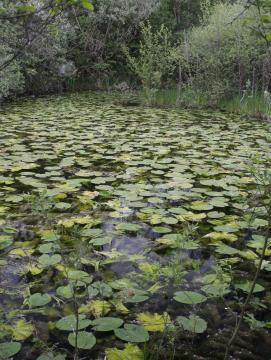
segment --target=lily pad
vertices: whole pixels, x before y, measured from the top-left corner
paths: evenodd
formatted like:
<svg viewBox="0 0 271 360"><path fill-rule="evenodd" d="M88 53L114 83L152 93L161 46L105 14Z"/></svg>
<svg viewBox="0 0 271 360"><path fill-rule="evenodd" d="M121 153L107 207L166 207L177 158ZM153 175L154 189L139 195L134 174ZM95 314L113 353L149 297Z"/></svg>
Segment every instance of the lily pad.
<svg viewBox="0 0 271 360"><path fill-rule="evenodd" d="M17 342L3 342L5 343L0 343L0 358L4 360L8 359L17 354L21 349L21 343Z"/></svg>
<svg viewBox="0 0 271 360"><path fill-rule="evenodd" d="M94 325L96 331L107 332L105 331L110 331L114 330L118 328L123 324L123 320L119 318L109 317L102 317L92 321L92 325Z"/></svg>
<svg viewBox="0 0 271 360"><path fill-rule="evenodd" d="M60 330L67 331L75 331L76 327L77 320L75 315L69 315L67 316L62 318L56 322L56 328ZM78 330L84 329L85 328L92 324L91 320L88 319L87 320L85 315L79 315L78 328Z"/></svg>
<svg viewBox="0 0 271 360"><path fill-rule="evenodd" d="M114 330L115 335L122 340L128 342L136 343L147 342L149 339L149 335L147 331L143 327L139 325L130 324L126 324L125 323L124 328L119 328Z"/></svg>
<svg viewBox="0 0 271 360"><path fill-rule="evenodd" d="M199 293L191 291L178 291L180 292L175 292L174 296L174 300L175 300L178 302L186 304L198 304L206 301L207 299L205 296Z"/></svg>
<svg viewBox="0 0 271 360"><path fill-rule="evenodd" d="M142 350L136 345L129 343L125 344L123 351L116 348L109 348L105 350L107 360L143 360L144 358L144 354Z"/></svg>
<svg viewBox="0 0 271 360"><path fill-rule="evenodd" d="M22 341L28 338L33 334L34 330L34 326L29 322L23 319L19 319L21 320L16 321L13 327L12 331L12 335L14 340ZM0 353L0 357L1 359L1 355Z"/></svg>
<svg viewBox="0 0 271 360"><path fill-rule="evenodd" d="M205 320L196 315L190 315L189 317L179 316L176 319L178 323L184 330L194 333L201 333L205 332L207 328L207 324Z"/></svg>
<svg viewBox="0 0 271 360"><path fill-rule="evenodd" d="M47 254L42 254L38 259L39 263L44 267L54 266L61 262L62 259L60 255L58 254L51 255L51 256Z"/></svg>
<svg viewBox="0 0 271 360"><path fill-rule="evenodd" d="M52 299L50 295L48 294L35 293L29 297L29 303L32 308L44 306L48 304L51 300Z"/></svg>
<svg viewBox="0 0 271 360"><path fill-rule="evenodd" d="M74 294L73 288L70 284L69 285L63 286L58 287L56 290L56 291L58 295L67 299L69 299L73 297L73 292Z"/></svg>
<svg viewBox="0 0 271 360"><path fill-rule="evenodd" d="M161 315L156 313L152 314L153 313L139 313L137 316L138 321L139 321L143 324L144 328L148 331L155 331L163 332L165 329L170 323L170 319L169 314L165 313Z"/></svg>
<svg viewBox="0 0 271 360"><path fill-rule="evenodd" d="M95 336L91 333L83 331L82 332L78 332L77 337L77 347L80 349L88 350L92 349L95 345L96 344L96 340ZM76 346L76 335L75 333L71 333L70 335L69 333L68 339L69 343L74 347Z"/></svg>

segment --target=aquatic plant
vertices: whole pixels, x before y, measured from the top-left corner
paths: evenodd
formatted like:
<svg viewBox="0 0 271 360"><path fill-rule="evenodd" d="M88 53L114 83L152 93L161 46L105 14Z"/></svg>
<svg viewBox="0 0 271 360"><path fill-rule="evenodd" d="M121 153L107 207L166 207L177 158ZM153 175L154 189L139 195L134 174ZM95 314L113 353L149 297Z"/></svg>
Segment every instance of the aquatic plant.
<svg viewBox="0 0 271 360"><path fill-rule="evenodd" d="M0 294L1 298L0 327L0 357L65 359L107 356L109 360L130 356L136 359L191 358L191 354L220 358L224 357L225 345L253 282L253 275L260 261L268 222L265 198L258 189L259 181L251 172L251 162L261 172L270 165L270 150L269 125L219 112L183 111L119 106L111 94L86 94L22 101L1 107L0 162L1 203L0 210ZM270 301L268 278L271 268L270 263L271 245L268 239L264 260L238 336L231 349L233 356L243 350L252 359L258 351L263 359L267 353L270 323L268 308ZM251 339L257 339L264 333L260 351L251 346ZM248 334L243 342L238 340L244 331Z"/></svg>

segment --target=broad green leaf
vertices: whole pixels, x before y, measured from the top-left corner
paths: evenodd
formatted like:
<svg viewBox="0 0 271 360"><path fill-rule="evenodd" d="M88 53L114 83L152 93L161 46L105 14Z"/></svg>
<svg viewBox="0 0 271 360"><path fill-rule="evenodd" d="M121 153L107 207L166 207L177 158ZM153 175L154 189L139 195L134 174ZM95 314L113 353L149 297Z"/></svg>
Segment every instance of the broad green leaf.
<svg viewBox="0 0 271 360"><path fill-rule="evenodd" d="M96 344L96 340L95 336L91 333L83 331L77 333L77 347L80 349L88 350L92 349L95 345ZM70 333L68 337L68 340L70 344L74 347L76 346L76 334L74 333Z"/></svg>
<svg viewBox="0 0 271 360"><path fill-rule="evenodd" d="M55 353L51 352L46 352L48 353L44 353L39 356L36 360L65 360L66 358L66 354Z"/></svg>
<svg viewBox="0 0 271 360"><path fill-rule="evenodd" d="M1 360L5 360L10 358L18 353L21 349L21 343L17 342L3 342L5 343L0 343L0 356Z"/></svg>
<svg viewBox="0 0 271 360"><path fill-rule="evenodd" d="M137 232L141 230L141 226L137 224L127 223L121 223L117 225L116 228L117 231L126 232Z"/></svg>
<svg viewBox="0 0 271 360"><path fill-rule="evenodd" d="M76 283L76 285L80 285L80 283L87 284L88 284L92 282L92 276L87 273L83 271L77 270L72 270L74 271L69 271L67 275L69 280Z"/></svg>
<svg viewBox="0 0 271 360"><path fill-rule="evenodd" d="M156 331L163 332L165 329L170 323L170 319L169 314L165 313L161 315L156 313L152 314L153 313L139 313L137 316L137 320L141 322L144 327L147 331Z"/></svg>
<svg viewBox="0 0 271 360"><path fill-rule="evenodd" d="M34 331L34 326L29 322L23 319L19 319L21 320L16 321L13 326L12 336L14 340L21 341L25 340L26 339L31 336ZM0 357L1 359L1 355Z"/></svg>
<svg viewBox="0 0 271 360"><path fill-rule="evenodd" d="M34 293L36 294L31 295L28 300L31 307L33 308L47 305L52 299L50 295L48 294Z"/></svg>
<svg viewBox="0 0 271 360"><path fill-rule="evenodd" d="M178 291L180 292L175 292L174 297L175 300L181 303L188 304L196 304L204 302L208 299L203 295L199 293L191 291Z"/></svg>
<svg viewBox="0 0 271 360"><path fill-rule="evenodd" d="M111 306L109 302L104 300L91 300L91 301L84 305L82 305L80 306L79 311L81 313L90 313L94 315L96 317L104 316L105 315L111 310Z"/></svg>
<svg viewBox="0 0 271 360"><path fill-rule="evenodd" d="M44 267L54 266L60 263L62 259L60 255L58 254L51 255L51 256L47 254L42 254L38 259L39 263Z"/></svg>
<svg viewBox="0 0 271 360"><path fill-rule="evenodd" d="M56 292L58 295L67 299L69 299L73 297L73 292L74 294L73 288L71 284L69 284L65 286L61 286L56 289Z"/></svg>
<svg viewBox="0 0 271 360"><path fill-rule="evenodd" d="M250 291L252 284L252 282L247 280L242 282L236 283L234 284L235 288L239 289L247 293ZM258 284L257 283L254 289L253 293L256 293L264 291L265 289L262 285Z"/></svg>
<svg viewBox="0 0 271 360"><path fill-rule="evenodd" d="M207 324L205 320L196 315L190 315L189 317L179 316L176 319L178 323L184 330L194 333L201 333L205 332L207 328Z"/></svg>
<svg viewBox="0 0 271 360"><path fill-rule="evenodd" d="M106 332L107 331L111 331L118 328L123 324L123 320L119 318L109 317L102 317L92 321L92 325L94 325L96 331Z"/></svg>
<svg viewBox="0 0 271 360"><path fill-rule="evenodd" d="M129 343L125 344L123 351L116 348L109 348L105 350L107 360L143 360L144 358L144 354L142 350L136 345Z"/></svg>
<svg viewBox="0 0 271 360"><path fill-rule="evenodd" d="M115 335L123 341L135 343L146 342L149 340L149 335L147 331L142 326L138 325L129 324L125 324L123 328L119 328L114 330Z"/></svg>
<svg viewBox="0 0 271 360"><path fill-rule="evenodd" d="M69 331L75 331L76 327L77 320L75 315L69 315L62 318L56 322L56 328L60 330ZM78 328L78 330L84 329L85 328L92 324L93 323L89 320L85 318L87 317L84 315L79 315Z"/></svg>
<svg viewBox="0 0 271 360"><path fill-rule="evenodd" d="M195 201L191 204L190 208L194 210L200 211L211 210L213 209L213 205L207 202L201 201Z"/></svg>

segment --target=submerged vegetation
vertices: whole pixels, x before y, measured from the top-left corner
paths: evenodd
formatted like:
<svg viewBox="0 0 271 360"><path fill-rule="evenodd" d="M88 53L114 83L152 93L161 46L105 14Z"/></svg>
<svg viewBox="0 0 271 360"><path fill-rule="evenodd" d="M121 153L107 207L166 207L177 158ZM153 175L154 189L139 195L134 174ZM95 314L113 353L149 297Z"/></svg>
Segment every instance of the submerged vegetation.
<svg viewBox="0 0 271 360"><path fill-rule="evenodd" d="M25 100L4 106L1 111L1 195L0 276L1 302L0 325L1 331L0 358L59 359L103 358L110 359L190 359L194 356L217 359L223 359L227 350L237 359L266 359L270 352L270 250L269 235L270 204L270 146L269 125L218 112L208 112L118 106L113 95L93 95L85 94L62 97L47 97L37 100ZM245 303L242 321L236 330L235 325ZM235 329L236 335L231 344L226 345Z"/></svg>

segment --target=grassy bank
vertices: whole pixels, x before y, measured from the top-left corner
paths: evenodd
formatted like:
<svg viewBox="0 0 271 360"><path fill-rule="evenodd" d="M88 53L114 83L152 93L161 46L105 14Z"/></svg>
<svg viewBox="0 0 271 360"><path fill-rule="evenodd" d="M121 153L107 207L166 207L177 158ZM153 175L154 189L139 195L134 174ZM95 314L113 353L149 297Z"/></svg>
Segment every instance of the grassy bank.
<svg viewBox="0 0 271 360"><path fill-rule="evenodd" d="M225 99L219 102L219 107L228 111L231 112L247 115L260 116L258 117L264 116L271 117L271 104L266 101L262 95L256 95L254 96L250 96L243 99L239 95L231 99Z"/></svg>
<svg viewBox="0 0 271 360"><path fill-rule="evenodd" d="M176 89L166 89L157 91L153 99L152 106L171 107L203 108L210 107L227 111L239 114L261 117L271 117L271 103L266 100L262 94L258 94L254 96L249 96L242 98L241 96L237 95L231 98L227 98L217 101L208 98L200 93L188 88L189 89L182 90L179 95ZM140 93L140 98L144 103L144 97L142 93Z"/></svg>

